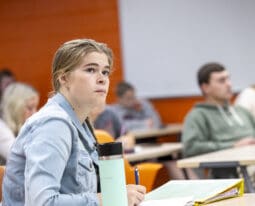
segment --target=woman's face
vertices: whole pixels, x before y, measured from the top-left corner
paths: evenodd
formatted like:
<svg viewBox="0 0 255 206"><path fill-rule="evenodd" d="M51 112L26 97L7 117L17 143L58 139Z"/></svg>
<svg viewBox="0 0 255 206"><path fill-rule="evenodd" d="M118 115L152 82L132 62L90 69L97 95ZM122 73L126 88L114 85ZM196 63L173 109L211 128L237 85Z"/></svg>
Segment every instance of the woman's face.
<svg viewBox="0 0 255 206"><path fill-rule="evenodd" d="M24 114L23 119L24 121L37 111L38 106L39 102L39 97L37 96L33 96L35 97L32 97L26 101L25 107L24 110Z"/></svg>
<svg viewBox="0 0 255 206"><path fill-rule="evenodd" d="M81 64L66 76L64 84L60 87L65 87L66 95L65 95L69 100L73 107L78 110L91 109L95 107L102 107L105 103L106 98L108 91L109 86L109 82L110 66L106 54L97 52L92 52L84 56Z"/></svg>

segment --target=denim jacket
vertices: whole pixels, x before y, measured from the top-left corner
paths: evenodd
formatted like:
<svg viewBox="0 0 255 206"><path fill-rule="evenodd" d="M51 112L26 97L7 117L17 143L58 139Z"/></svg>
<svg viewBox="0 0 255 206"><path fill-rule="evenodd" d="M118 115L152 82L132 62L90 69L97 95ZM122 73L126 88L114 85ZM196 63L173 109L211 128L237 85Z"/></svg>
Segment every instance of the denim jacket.
<svg viewBox="0 0 255 206"><path fill-rule="evenodd" d="M94 164L98 165L98 154L96 150L96 142L87 122L80 123L71 106L62 95L58 93L50 99L44 107L34 115L28 119L22 128L16 140L11 149L11 152L7 162L6 171L3 182L3 206L86 206L95 206L99 205L97 194L97 183L96 172Z"/></svg>

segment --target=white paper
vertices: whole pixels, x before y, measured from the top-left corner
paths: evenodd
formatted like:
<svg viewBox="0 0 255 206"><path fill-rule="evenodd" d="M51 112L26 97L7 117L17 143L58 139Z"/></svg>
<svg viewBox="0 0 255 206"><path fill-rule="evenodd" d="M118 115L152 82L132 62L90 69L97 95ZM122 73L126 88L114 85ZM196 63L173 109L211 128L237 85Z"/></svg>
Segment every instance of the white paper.
<svg viewBox="0 0 255 206"><path fill-rule="evenodd" d="M169 205L178 206L186 206L190 205L191 202L193 202L193 197L182 197L178 198L172 198L157 200L147 200L142 202L139 206L171 206Z"/></svg>

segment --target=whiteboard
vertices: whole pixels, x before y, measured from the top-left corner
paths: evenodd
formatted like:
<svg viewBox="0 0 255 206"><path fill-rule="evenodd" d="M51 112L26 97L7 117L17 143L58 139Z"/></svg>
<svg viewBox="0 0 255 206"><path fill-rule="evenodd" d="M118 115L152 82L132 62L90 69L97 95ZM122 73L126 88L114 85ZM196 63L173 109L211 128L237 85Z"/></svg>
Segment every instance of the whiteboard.
<svg viewBox="0 0 255 206"><path fill-rule="evenodd" d="M222 63L230 71L234 91L238 91L255 82L255 1L253 0L119 0L119 9L124 78L135 86L139 97L155 98L181 96L200 95L200 91L197 85L196 74L198 69L202 64L213 61Z"/></svg>

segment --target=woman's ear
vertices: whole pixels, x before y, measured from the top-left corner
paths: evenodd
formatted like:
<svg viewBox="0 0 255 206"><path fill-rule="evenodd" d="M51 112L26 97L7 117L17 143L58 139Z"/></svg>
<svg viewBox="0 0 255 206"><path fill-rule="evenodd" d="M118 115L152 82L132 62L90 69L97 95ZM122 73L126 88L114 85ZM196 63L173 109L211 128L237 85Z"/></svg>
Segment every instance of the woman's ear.
<svg viewBox="0 0 255 206"><path fill-rule="evenodd" d="M61 73L58 78L58 82L59 80L60 87L64 88L69 89L69 74L67 73Z"/></svg>
<svg viewBox="0 0 255 206"><path fill-rule="evenodd" d="M62 85L66 85L68 82L68 77L67 73L61 73L58 78L58 80L61 86Z"/></svg>

